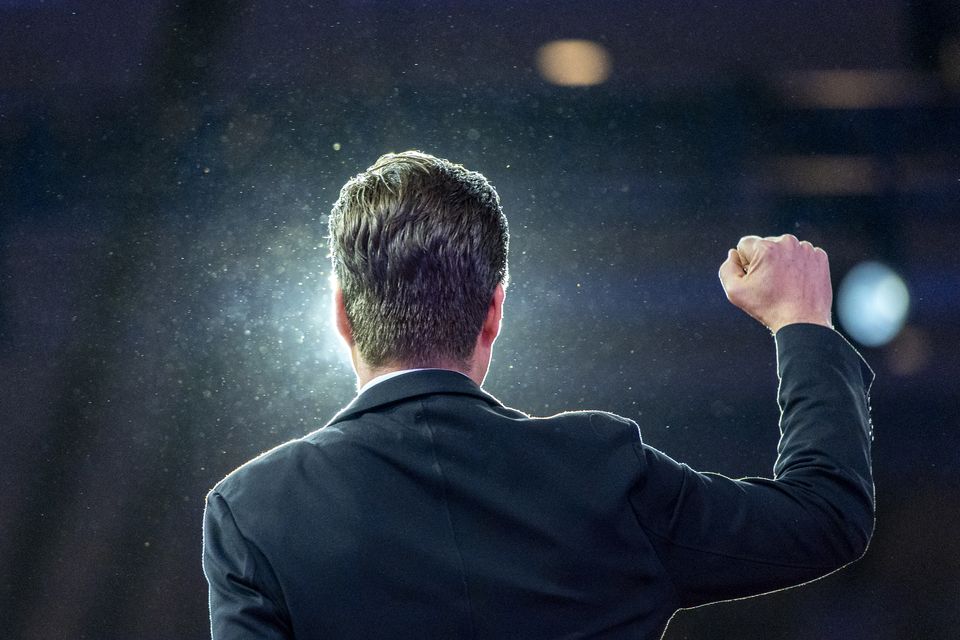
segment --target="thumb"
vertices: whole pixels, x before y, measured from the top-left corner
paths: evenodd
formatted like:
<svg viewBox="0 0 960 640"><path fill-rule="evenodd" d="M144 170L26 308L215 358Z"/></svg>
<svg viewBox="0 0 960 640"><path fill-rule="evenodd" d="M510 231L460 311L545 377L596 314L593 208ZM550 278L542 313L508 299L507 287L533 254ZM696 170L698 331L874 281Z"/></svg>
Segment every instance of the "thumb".
<svg viewBox="0 0 960 640"><path fill-rule="evenodd" d="M739 252L735 249L729 249L727 258L721 265L718 273L722 285L728 296L731 287L736 285L745 275L745 271L741 259Z"/></svg>

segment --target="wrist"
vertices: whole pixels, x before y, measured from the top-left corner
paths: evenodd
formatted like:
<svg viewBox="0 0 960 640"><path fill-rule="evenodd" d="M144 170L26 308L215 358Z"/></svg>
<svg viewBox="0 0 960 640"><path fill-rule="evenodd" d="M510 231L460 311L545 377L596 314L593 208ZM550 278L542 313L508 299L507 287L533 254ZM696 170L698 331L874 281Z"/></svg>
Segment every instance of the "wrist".
<svg viewBox="0 0 960 640"><path fill-rule="evenodd" d="M780 323L775 326L772 325L768 327L773 335L776 335L778 331L784 327L795 324L810 324L822 326L832 330L834 326L829 318L825 319L821 318L796 318Z"/></svg>

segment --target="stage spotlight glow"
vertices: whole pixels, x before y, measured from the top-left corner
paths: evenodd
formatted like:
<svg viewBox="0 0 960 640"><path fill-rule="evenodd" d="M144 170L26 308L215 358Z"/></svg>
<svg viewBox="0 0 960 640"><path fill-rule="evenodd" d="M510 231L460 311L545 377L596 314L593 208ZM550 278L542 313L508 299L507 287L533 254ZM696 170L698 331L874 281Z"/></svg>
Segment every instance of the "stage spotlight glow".
<svg viewBox="0 0 960 640"><path fill-rule="evenodd" d="M603 83L611 72L611 57L605 48L599 44L588 40L556 40L545 44L538 49L536 61L539 72L548 82L563 86L589 86Z"/></svg>
<svg viewBox="0 0 960 640"><path fill-rule="evenodd" d="M351 355L349 348L336 330L336 317L333 296L333 292L337 286L335 274L331 272L326 279L326 287L319 293L313 317L320 336L320 350L325 360L345 366L349 372L352 365Z"/></svg>
<svg viewBox="0 0 960 640"><path fill-rule="evenodd" d="M862 344L873 347L882 346L894 338L903 327L909 311L910 297L907 286L903 279L889 267L877 262L864 262L849 270L840 287L837 299L837 310L841 324L851 337Z"/></svg>

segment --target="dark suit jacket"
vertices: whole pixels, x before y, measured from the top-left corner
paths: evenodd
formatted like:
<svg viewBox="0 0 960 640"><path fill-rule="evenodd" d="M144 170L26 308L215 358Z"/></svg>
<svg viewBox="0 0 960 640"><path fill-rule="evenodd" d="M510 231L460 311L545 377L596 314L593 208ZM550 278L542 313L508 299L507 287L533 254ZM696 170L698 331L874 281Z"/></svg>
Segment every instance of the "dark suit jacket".
<svg viewBox="0 0 960 640"><path fill-rule="evenodd" d="M735 479L695 471L642 443L636 423L608 413L587 411L536 419L506 407L459 373L437 370L408 373L375 385L356 399L322 429L271 450L234 471L209 493L204 522L204 569L208 580L213 638L658 638L676 609L759 593L814 579L858 558L866 548L874 523L867 394L873 373L838 333L815 325L790 325L777 334L781 438L774 479Z"/></svg>

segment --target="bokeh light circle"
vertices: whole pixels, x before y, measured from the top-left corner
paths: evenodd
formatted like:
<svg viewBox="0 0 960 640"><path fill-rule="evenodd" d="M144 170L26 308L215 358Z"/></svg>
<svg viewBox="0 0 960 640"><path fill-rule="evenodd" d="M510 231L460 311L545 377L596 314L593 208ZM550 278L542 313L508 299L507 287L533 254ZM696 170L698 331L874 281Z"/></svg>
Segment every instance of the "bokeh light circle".
<svg viewBox="0 0 960 640"><path fill-rule="evenodd" d="M537 67L540 73L547 81L560 86L590 86L603 83L608 77L612 68L611 57L605 47L593 41L572 39L570 40L558 40L546 43L537 52Z"/></svg>
<svg viewBox="0 0 960 640"><path fill-rule="evenodd" d="M837 310L840 322L848 334L859 343L872 347L882 346L892 340L905 325L910 305L909 289L903 279L889 267L878 262L860 263L849 271L841 284L837 298Z"/></svg>

